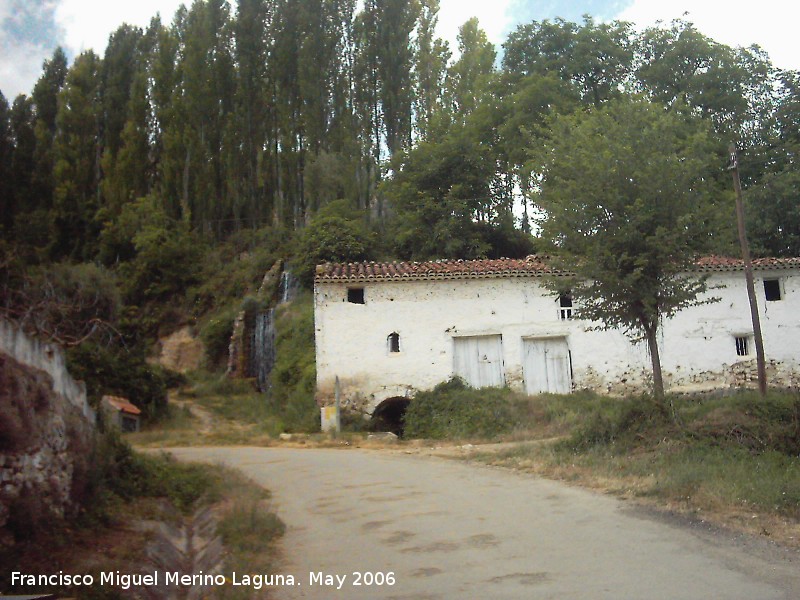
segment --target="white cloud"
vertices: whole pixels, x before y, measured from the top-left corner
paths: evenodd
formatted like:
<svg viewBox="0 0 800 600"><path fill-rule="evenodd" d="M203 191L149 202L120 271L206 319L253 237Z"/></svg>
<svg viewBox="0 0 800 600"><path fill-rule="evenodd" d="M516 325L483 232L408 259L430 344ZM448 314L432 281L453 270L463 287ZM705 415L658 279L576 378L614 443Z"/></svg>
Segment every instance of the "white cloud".
<svg viewBox="0 0 800 600"><path fill-rule="evenodd" d="M0 52L3 58L0 62L0 90L6 97L10 105L16 96L21 93L30 94L34 85L40 74L44 60L52 55L52 49L41 47L34 44L10 44L5 41L0 45Z"/></svg>
<svg viewBox="0 0 800 600"><path fill-rule="evenodd" d="M440 36L448 41L454 54L458 52L457 34L460 26L470 18L477 17L481 28L487 33L488 39L498 47L505 39L504 33L508 28L511 20L507 13L507 9L510 4L510 0L498 0L490 3L484 0L441 0L437 30Z"/></svg>
<svg viewBox="0 0 800 600"><path fill-rule="evenodd" d="M658 0L634 0L632 5L617 16L621 19L631 21L642 27L653 25L659 18L666 24L676 18L683 18L694 23L701 32L719 42L734 46L747 46L757 44L767 51L776 66L787 69L800 69L800 44L797 40L797 24L800 20L800 4L781 0L760 0L755 3L736 2L717 0L681 0L664 3Z"/></svg>
<svg viewBox="0 0 800 600"><path fill-rule="evenodd" d="M12 12L10 0L0 0L0 24L13 13Z"/></svg>
<svg viewBox="0 0 800 600"><path fill-rule="evenodd" d="M108 42L109 35L124 23L144 27L148 25L151 18L160 12L163 22L170 23L176 10L183 2L179 0L136 0L132 2L120 2L104 0L61 0L55 14L56 22L67 32L63 43L68 49L76 54L85 50L92 49L98 54L102 55Z"/></svg>

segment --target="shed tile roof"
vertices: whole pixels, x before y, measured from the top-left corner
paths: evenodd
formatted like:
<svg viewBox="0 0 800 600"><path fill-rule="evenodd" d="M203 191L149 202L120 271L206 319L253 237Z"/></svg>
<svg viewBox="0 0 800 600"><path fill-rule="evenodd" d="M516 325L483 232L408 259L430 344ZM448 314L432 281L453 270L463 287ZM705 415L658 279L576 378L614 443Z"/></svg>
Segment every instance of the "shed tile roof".
<svg viewBox="0 0 800 600"><path fill-rule="evenodd" d="M117 397L108 395L103 395L102 401L123 412L134 415L141 415L141 410L126 399L121 397Z"/></svg>
<svg viewBox="0 0 800 600"><path fill-rule="evenodd" d="M541 255L531 255L523 259L443 260L420 262L371 262L349 263L326 263L316 267L315 282L320 283L425 280L448 279L469 279L503 277L534 277L548 275L568 275L569 272L551 267L548 263L550 257ZM698 271L732 271L743 270L744 266L742 259L716 256L707 256L696 261ZM800 258L764 258L753 260L754 268L763 270L800 268Z"/></svg>

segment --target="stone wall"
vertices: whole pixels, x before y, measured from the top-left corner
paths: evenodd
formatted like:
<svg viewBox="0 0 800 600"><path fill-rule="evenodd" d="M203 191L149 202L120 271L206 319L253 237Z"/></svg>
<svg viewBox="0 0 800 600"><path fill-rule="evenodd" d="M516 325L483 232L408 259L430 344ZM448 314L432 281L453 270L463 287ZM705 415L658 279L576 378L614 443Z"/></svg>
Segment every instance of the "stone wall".
<svg viewBox="0 0 800 600"><path fill-rule="evenodd" d="M78 409L88 421L94 424L96 418L95 413L88 404L85 384L74 380L66 368L66 361L63 351L56 345L47 343L27 335L8 322L0 319L0 352L7 354L23 365L43 371L49 375L52 380L52 388L55 393L60 395Z"/></svg>
<svg viewBox="0 0 800 600"><path fill-rule="evenodd" d="M0 321L0 545L13 542L8 526L27 519L38 520L49 515L62 516L73 508L84 484L95 432L95 413L88 404L84 385L72 379L65 367L64 355L59 348L27 336L8 323Z"/></svg>

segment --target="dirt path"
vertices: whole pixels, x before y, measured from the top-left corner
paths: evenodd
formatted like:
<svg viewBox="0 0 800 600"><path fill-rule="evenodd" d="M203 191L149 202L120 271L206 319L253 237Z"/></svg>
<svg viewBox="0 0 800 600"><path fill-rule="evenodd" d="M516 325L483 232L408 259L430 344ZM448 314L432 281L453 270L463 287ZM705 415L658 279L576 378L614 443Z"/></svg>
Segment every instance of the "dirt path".
<svg viewBox="0 0 800 600"><path fill-rule="evenodd" d="M273 491L277 511L288 527L283 543L284 562L277 572L295 576L296 585L276 588L275 598L373 598L430 600L460 598L646 599L696 599L715 598L756 600L800 598L800 556L750 538L735 538L723 533L693 528L651 515L615 499L527 475L439 459L377 451L268 448L188 448L173 451L183 459L223 462L238 469ZM382 580L391 572L395 585L355 585L358 574L370 573L361 577L361 583Z"/></svg>
<svg viewBox="0 0 800 600"><path fill-rule="evenodd" d="M188 399L179 397L176 393L171 392L168 397L168 403L182 409L188 409L191 415L199 421L200 425L197 431L202 434L207 434L213 431L217 425L216 420L209 410Z"/></svg>

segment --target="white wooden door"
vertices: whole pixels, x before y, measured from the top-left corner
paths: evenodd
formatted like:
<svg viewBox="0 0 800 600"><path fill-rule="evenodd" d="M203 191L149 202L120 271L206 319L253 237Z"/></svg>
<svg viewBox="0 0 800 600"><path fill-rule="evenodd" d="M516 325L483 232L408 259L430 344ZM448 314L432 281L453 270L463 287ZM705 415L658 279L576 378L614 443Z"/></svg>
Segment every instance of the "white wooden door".
<svg viewBox="0 0 800 600"><path fill-rule="evenodd" d="M565 394L571 392L571 373L569 352L566 338L533 338L523 340L524 348L524 362L523 367L526 393L531 394L548 393L558 393Z"/></svg>
<svg viewBox="0 0 800 600"><path fill-rule="evenodd" d="M473 388L502 386L505 384L502 350L502 335L497 335L458 337L454 338L454 373L462 378Z"/></svg>

